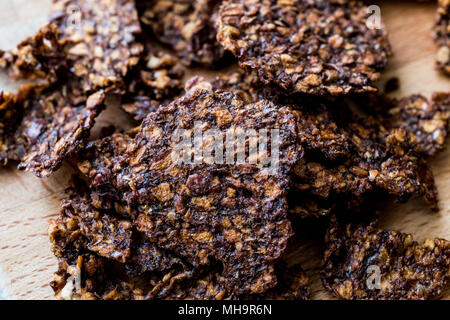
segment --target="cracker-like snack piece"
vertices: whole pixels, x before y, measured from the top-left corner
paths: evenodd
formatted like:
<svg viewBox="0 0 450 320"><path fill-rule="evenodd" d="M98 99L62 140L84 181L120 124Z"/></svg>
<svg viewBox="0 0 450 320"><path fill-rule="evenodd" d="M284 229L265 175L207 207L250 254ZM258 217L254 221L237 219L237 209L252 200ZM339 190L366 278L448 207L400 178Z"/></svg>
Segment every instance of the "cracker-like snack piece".
<svg viewBox="0 0 450 320"><path fill-rule="evenodd" d="M65 191L65 198L62 203L62 208L59 217L50 221L49 230L50 239L53 244L53 250L57 257L61 257L64 251L71 248L73 255L79 252L89 251L103 257L118 261L123 263L127 261L131 254L132 226L129 220L115 216L106 210L102 210L95 207L95 203L88 191L81 181L78 181Z"/></svg>
<svg viewBox="0 0 450 320"><path fill-rule="evenodd" d="M178 281L192 274L184 269L186 267L180 259L169 252L160 249L154 244L142 238L131 221L113 208L104 209L98 194L94 194L81 179L76 178L65 192L62 208L58 217L50 220L48 232L52 246L52 251L58 259L59 267L51 284L57 298L66 299L141 299L150 294L154 296L173 282L175 277Z"/></svg>
<svg viewBox="0 0 450 320"><path fill-rule="evenodd" d="M71 186L65 192L62 208L58 217L50 221L49 232L53 252L59 261L59 267L51 284L57 298L66 299L212 299L216 300L241 298L248 299L309 299L309 279L298 265L287 268L282 262L276 264L277 283L276 287L260 295L238 296L234 295L225 289L226 279L223 279L221 268L213 265L206 269L194 269L173 253L159 248L156 243L151 242L138 231L128 215L121 210L120 206L106 209L98 194L89 189L84 181L74 178ZM118 139L119 135L114 136Z"/></svg>
<svg viewBox="0 0 450 320"><path fill-rule="evenodd" d="M331 195L350 195L354 197L364 196L367 192L381 190L396 197L400 200L406 200L413 195L423 196L426 201L433 209L437 209L437 194L432 173L422 155L416 151L417 147L416 143L409 135L409 131L399 128L388 130L381 124L373 118L367 117L363 119L353 118L343 127L329 114L318 114L308 118L301 113L299 118L308 119L300 124L300 133L303 123L306 132L306 136L310 133L318 136L318 143L312 143L316 139L307 139L306 148L310 150L323 150L329 139L332 146L333 153L321 153L329 161L321 161L312 157L305 157L296 167L295 171L299 181L298 185L302 191L307 191L325 198ZM330 135L326 134L322 135L320 127L325 124L327 128L333 127L328 124L336 125L339 129ZM342 141L333 137L341 136Z"/></svg>
<svg viewBox="0 0 450 320"><path fill-rule="evenodd" d="M48 80L45 84L23 86L14 101L15 115L13 124L3 124L2 142L1 162L6 163L8 159L22 161L18 168L35 172L38 177L46 177L59 168L63 160L77 152L83 145L97 116L104 106L105 92L119 92L124 89L124 78L139 61L143 47L135 38L140 31L140 26L133 0L112 0L104 1L84 0L58 1L54 2L55 14L50 23L42 28L36 35L19 44L18 48L8 53L4 53L0 63L9 70L13 78L44 78Z"/></svg>
<svg viewBox="0 0 450 320"><path fill-rule="evenodd" d="M436 18L435 24L433 28L433 34L436 43L439 47L436 58L436 64L437 68L450 77L450 0L438 0L438 6L436 14Z"/></svg>
<svg viewBox="0 0 450 320"><path fill-rule="evenodd" d="M443 148L447 137L449 110L448 93L434 93L432 103L417 94L398 101L387 100L384 96L377 96L372 103L389 103L385 111L374 115L358 116L349 109L348 105L330 101L300 97L296 99L277 96L272 90L259 90L254 75L240 72L220 76L211 82L213 89L232 90L249 102L258 100L265 96L273 100L288 104L293 108L296 115L299 142L303 149L304 155L295 168L297 189L320 198L328 198L332 196L346 197L359 203L367 193L381 190L396 197L400 200L406 200L413 195L422 195L432 208L437 209L437 192L431 171L423 157L435 154ZM293 207L291 213L303 215L308 207L314 211L313 215L323 215L330 211L328 207L314 201L306 206L302 205ZM194 78L188 81L188 86L201 86L201 79Z"/></svg>
<svg viewBox="0 0 450 320"><path fill-rule="evenodd" d="M431 101L421 95L413 95L394 102L394 106L388 110L388 114L384 116L383 123L387 128L401 128L410 132L416 140L419 146L419 151L428 156L434 156L445 148L449 128L450 108L450 93L437 92L432 95Z"/></svg>
<svg viewBox="0 0 450 320"><path fill-rule="evenodd" d="M121 106L125 111L133 116L135 120L142 121L148 113L155 111L161 105L167 104L182 93L183 89L182 79L184 75L185 69L173 55L159 51L151 50L140 62L137 67L126 79L126 86L127 90L123 97Z"/></svg>
<svg viewBox="0 0 450 320"><path fill-rule="evenodd" d="M58 33L58 29L56 25L50 23L42 27L37 34L29 38L17 45L13 50L6 52L0 52L0 67L8 70L9 75L13 80L26 79L48 79L51 83L57 80L59 72L67 68L64 51L64 46L59 42Z"/></svg>
<svg viewBox="0 0 450 320"><path fill-rule="evenodd" d="M55 0L53 6L53 17L51 21L59 27L59 40L65 44L65 48L70 67L69 72L75 78L80 79L82 89L88 93L99 89L109 88L111 90L118 90L123 84L123 78L138 62L143 49L142 44L137 41L136 37L141 31L134 0L109 0L105 1L89 0Z"/></svg>
<svg viewBox="0 0 450 320"><path fill-rule="evenodd" d="M326 249L324 259L324 267L322 273L322 280L325 288L338 297L344 299L387 299L391 300L406 299L428 299L439 295L444 288L449 278L450 258L450 242L442 239L427 239L421 244L414 241L411 235L398 232L378 229L375 222L360 225L350 224L341 224L333 217L326 236Z"/></svg>
<svg viewBox="0 0 450 320"><path fill-rule="evenodd" d="M34 172L38 177L46 177L59 168L64 159L75 154L83 145L94 123L95 118L104 107L105 94L102 90L87 96L77 87L78 83L70 81L62 84L56 83L49 86L32 84L22 86L17 95L9 95L7 102L9 111L0 116L6 120L0 119L2 126L1 134L2 148L0 155L1 163L6 164L8 160L21 161L18 168Z"/></svg>
<svg viewBox="0 0 450 320"><path fill-rule="evenodd" d="M216 41L216 32L214 28L213 18L216 4L220 1L214 0L177 0L173 1L163 0L150 0L143 4L146 8L142 14L141 21L152 28L154 34L158 40L171 46L186 65L199 64L213 66L224 57L224 50L220 44Z"/></svg>
<svg viewBox="0 0 450 320"><path fill-rule="evenodd" d="M290 224L286 217L287 213L286 195L289 187L292 166L298 161L299 152L296 138L295 119L289 109L281 108L266 100L248 105L236 94L221 91L215 92L203 89L191 91L184 96L148 115L133 140L127 144L126 151L113 158L98 156L123 147L111 146L101 141L91 144L78 167L90 180L94 189L99 189L109 197L125 203L129 210L135 212L135 223L140 231L162 248L173 251L196 267L209 265L211 258L223 264L223 284L230 294L237 295L263 293L277 283L272 265L282 256L291 233ZM228 128L242 129L246 132L252 129L279 130L279 168L273 172L266 165L244 164L209 164L204 162L191 164L173 160L175 144L171 136L180 129L192 130L199 121L203 133L208 129L217 129L223 136Z"/></svg>
<svg viewBox="0 0 450 320"><path fill-rule="evenodd" d="M159 296L170 300L174 299L197 300L201 299L212 300L216 300L233 299L238 298L244 300L308 300L310 297L309 278L298 264L288 268L282 261L276 264L277 285L263 294L238 297L228 295L227 291L223 287L223 278L219 272L212 270L203 275L196 278L186 278L179 282L171 288L158 293Z"/></svg>
<svg viewBox="0 0 450 320"><path fill-rule="evenodd" d="M216 23L218 32L217 40L237 57L241 67L248 71L255 71L259 79L266 84L282 88L288 93L305 93L317 95L339 95L377 91L372 82L380 78L380 71L385 67L390 50L386 33L382 26L369 29L367 8L361 1L343 0L286 1L270 0L227 0L221 5Z"/></svg>

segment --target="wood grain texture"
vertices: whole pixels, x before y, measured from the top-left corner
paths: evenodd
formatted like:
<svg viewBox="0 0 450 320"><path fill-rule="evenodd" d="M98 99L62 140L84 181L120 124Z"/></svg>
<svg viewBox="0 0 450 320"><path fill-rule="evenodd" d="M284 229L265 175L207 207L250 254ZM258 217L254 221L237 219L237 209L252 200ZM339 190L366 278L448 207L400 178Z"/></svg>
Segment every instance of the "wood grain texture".
<svg viewBox="0 0 450 320"><path fill-rule="evenodd" d="M47 234L47 221L59 212L59 194L64 189L73 169L66 163L63 168L50 178L42 180L32 174L16 171L13 165L0 169L0 278L0 285L7 286L6 291L3 287L3 294L8 293L8 298L25 299L53 299L53 294L48 284L57 268L57 262L50 252L50 245ZM392 1L384 1L379 3L384 21L389 32L394 54L379 86L392 77L398 77L401 82L401 89L393 94L400 96L416 93L421 93L429 97L433 91L450 91L450 80L442 76L434 70L435 47L430 34L436 4ZM381 217L381 225L385 228L412 233L419 242L427 237L440 237L450 239L450 147L431 162L440 194L440 213L431 213L420 199L414 199L406 204L388 204ZM12 47L19 41L32 34L45 22L49 9L51 0L0 0L0 49L7 49ZM332 299L332 296L323 290L319 278L322 250L320 242L308 241L303 243L294 253L290 254L290 260L300 262L312 279L312 296L316 299ZM100 116L95 129L105 125L125 121L130 125L128 117L112 102L110 108ZM18 86L10 82L5 74L0 74L0 90L13 91ZM195 70L209 78L214 73ZM448 289L443 298L450 299L450 293Z"/></svg>

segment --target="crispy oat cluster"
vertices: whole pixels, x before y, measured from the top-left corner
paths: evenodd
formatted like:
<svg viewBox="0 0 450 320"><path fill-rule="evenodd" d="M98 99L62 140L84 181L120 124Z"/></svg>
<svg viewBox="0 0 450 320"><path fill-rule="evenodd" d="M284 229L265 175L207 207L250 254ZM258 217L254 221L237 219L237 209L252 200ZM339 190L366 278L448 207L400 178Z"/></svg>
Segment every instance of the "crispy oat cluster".
<svg viewBox="0 0 450 320"><path fill-rule="evenodd" d="M39 32L8 52L0 51L0 67L7 70L12 80L25 79L32 83L21 86L17 93L0 92L0 165L19 161L18 167L45 178L70 159L76 172L64 194L59 215L50 221L49 236L59 266L51 285L58 299L281 299L302 300L310 298L309 273L289 258L301 244L294 232L313 221L325 236L322 281L328 291L341 299L426 299L440 295L449 278L450 250L448 240L430 239L419 245L410 235L378 228L372 213L388 201L405 201L414 196L422 197L432 210L438 210L437 190L428 160L445 148L450 116L450 92L437 92L429 99L419 94L396 100L378 92L374 84L386 64L391 49L383 25L373 26L367 8L361 1L349 0L148 0L54 0L52 18ZM89 137L95 120L112 96L120 98L120 106L137 124L131 131L122 126L102 131L101 139ZM445 73L448 66L448 1L441 0L434 32L440 46L438 64ZM227 65L227 50L239 63L220 74L198 73L200 65L213 70ZM395 79L387 87L392 90L399 86Z"/></svg>

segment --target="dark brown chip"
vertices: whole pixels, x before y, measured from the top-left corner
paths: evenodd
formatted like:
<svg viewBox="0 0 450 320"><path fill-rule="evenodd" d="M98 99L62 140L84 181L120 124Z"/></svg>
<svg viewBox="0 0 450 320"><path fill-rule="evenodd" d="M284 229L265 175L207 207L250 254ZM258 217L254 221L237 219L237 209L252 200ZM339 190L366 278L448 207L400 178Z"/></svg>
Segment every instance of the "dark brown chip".
<svg viewBox="0 0 450 320"><path fill-rule="evenodd" d="M209 65L213 66L224 57L224 50L220 44L216 41L216 32L213 25L214 8L219 1L215 0L177 0L173 1L163 0L151 0L141 4L146 7L143 13L141 19L143 23L150 26L154 34L158 40L171 46L183 61L186 65L197 64Z"/></svg>
<svg viewBox="0 0 450 320"><path fill-rule="evenodd" d="M450 111L450 93L434 93L431 101L420 95L414 95L402 99L394 103L395 106L388 111L388 115L384 117L384 124L389 128L399 128L404 129L412 133L417 142L420 147L419 151L429 156L433 156L437 153L445 148L449 125Z"/></svg>
<svg viewBox="0 0 450 320"><path fill-rule="evenodd" d="M59 268L51 284L57 298L66 299L212 299L216 300L241 298L248 299L306 299L310 296L308 278L298 265L287 268L284 262L277 263L275 267L277 278L277 286L265 293L240 297L229 292L225 287L229 280L224 278L222 268L215 264L206 268L194 269L173 253L159 248L156 243L151 242L142 235L128 217L123 215L120 208L99 209L103 204L98 201L99 194L93 193L81 179L76 178L72 180L72 186L66 190L60 213L57 218L50 221L49 232L53 252L59 261Z"/></svg>
<svg viewBox="0 0 450 320"><path fill-rule="evenodd" d="M13 94L9 93L1 92L0 95L0 164L5 166L8 162L8 160L20 160L20 156L23 152L19 148L14 145L14 136L16 128L20 122L22 115L20 108L16 108L16 104L17 96Z"/></svg>
<svg viewBox="0 0 450 320"><path fill-rule="evenodd" d="M142 299L147 295L155 296L186 277L193 277L192 270L186 271L187 267L180 259L169 252L159 249L156 245L149 242L138 232L132 222L113 209L98 209L101 205L98 201L98 194L93 194L82 180L75 179L70 188L66 190L61 212L57 218L50 220L49 235L53 252L59 261L59 268L51 284L57 298L66 299Z"/></svg>
<svg viewBox="0 0 450 320"><path fill-rule="evenodd" d="M118 218L94 207L91 195L85 190L80 181L75 185L66 190L65 198L62 203L62 209L57 219L50 222L49 229L50 240L53 244L53 252L60 258L69 247L75 252L89 251L103 257L119 261L123 263L127 261L131 254L132 228L132 224L128 220Z"/></svg>
<svg viewBox="0 0 450 320"><path fill-rule="evenodd" d="M265 100L248 105L237 95L227 92L214 92L207 90L195 90L188 93L183 97L147 116L135 137L124 146L117 144L118 139L93 142L88 149L78 168L91 180L93 188L112 198L125 204L134 217L137 228L160 247L174 252L196 267L210 265L211 259L223 264L222 280L221 285L232 295L263 293L277 283L272 265L282 256L291 233L290 224L286 217L287 213L286 195L289 187L289 174L299 155L296 140L295 119L289 109L278 107ZM277 129L279 133L279 167L273 173L267 165L250 164L247 159L245 164L225 163L210 164L203 162L191 164L173 158L176 143L180 140L173 140L173 134L181 129L192 130L197 123L201 124L200 133L210 129L217 129L215 137L225 135L228 128L250 130ZM105 155L123 149L127 150L109 158ZM236 161L237 150L231 153Z"/></svg>
<svg viewBox="0 0 450 320"><path fill-rule="evenodd" d="M122 108L133 116L135 120L142 121L148 113L155 111L161 105L167 104L180 95L183 89L182 79L184 75L185 70L175 57L170 54L152 50L147 55L147 57L143 58L137 68L127 77L126 84L127 90L122 100Z"/></svg>
<svg viewBox="0 0 450 320"><path fill-rule="evenodd" d="M440 239L426 239L424 243L420 244L414 241L411 235L397 232L377 229L375 221L368 225L340 225L333 216L326 238L325 264L322 273L322 280L325 288L338 297L344 299L387 299L391 300L406 299L427 299L440 295L448 280L450 264L450 242Z"/></svg>
<svg viewBox="0 0 450 320"><path fill-rule="evenodd" d="M353 92L365 92L376 91L372 83L380 77L380 71L385 67L390 48L385 31L382 26L373 29L367 26L369 14L365 5L359 1L335 0L316 0L312 1L274 0L229 0L222 3L216 24L218 31L217 39L225 48L233 53L239 60L241 67L249 71L255 71L259 79L265 83L284 89L288 93L296 92L320 95L341 95Z"/></svg>
<svg viewBox="0 0 450 320"><path fill-rule="evenodd" d="M290 267L288 267L282 263L280 263L276 266L277 280L278 280L276 288L270 290L261 297L265 300L308 300L310 297L309 278L303 270L300 265L297 264Z"/></svg>
<svg viewBox="0 0 450 320"><path fill-rule="evenodd" d="M106 92L116 92L123 88L123 79L139 60L143 46L135 40L135 35L141 31L133 0L110 0L104 1L84 0L56 1L54 3L55 16L50 24L42 28L37 35L23 42L11 53L3 54L5 61L0 60L15 78L31 78L46 77L49 81L44 85L35 85L23 87L15 99L14 108L16 109L13 123L7 125L2 119L2 147L1 160L4 164L8 159L22 161L18 168L35 172L40 177L47 176L60 167L63 160L78 151L84 144L96 117L102 109Z"/></svg>
<svg viewBox="0 0 450 320"><path fill-rule="evenodd" d="M321 198L328 198L335 195L347 197L347 201L361 202L366 194L380 190L392 195L403 201L416 194L423 196L433 209L437 209L437 194L432 173L423 157L427 155L433 155L443 148L447 136L448 118L448 94L436 93L432 104L418 94L398 101L393 101L382 95L374 96L370 102L376 106L383 104L378 114L361 116L352 111L347 104L319 99L311 99L306 97L286 98L278 96L271 90L262 90L258 87L254 76L240 72L218 77L211 83L214 89L232 90L249 102L256 101L265 95L276 101L289 104L295 110L299 142L305 154L296 166L296 188L302 192ZM301 204L293 204L290 211L294 215L323 215L330 211L330 204L323 205L323 200L311 200ZM190 79L188 86L203 86L199 79ZM309 208L313 210L308 214L304 211Z"/></svg>
<svg viewBox="0 0 450 320"><path fill-rule="evenodd" d="M114 263L103 258L87 253L78 255L72 261L64 257L59 259L59 263L58 270L55 274L54 279L50 284L55 293L55 298L63 300L94 300L98 299L113 300L142 300L144 297L144 292L133 284L113 276L117 274Z"/></svg>
<svg viewBox="0 0 450 320"><path fill-rule="evenodd" d="M136 39L141 30L134 0L55 0L53 6L53 17L52 22L59 27L59 39L64 44L70 67L70 73L72 77L80 79L82 89L88 93L99 89L110 88L117 89L122 83L122 78L138 63L143 47Z"/></svg>
<svg viewBox="0 0 450 320"><path fill-rule="evenodd" d="M403 201L414 195L421 195L433 209L437 209L437 192L432 173L426 162L417 150L417 143L409 137L409 132L398 128L387 130L377 121L372 118L359 119L355 118L343 126L337 125L340 130L331 135L321 135L321 126L324 122L319 113L313 117L302 117L313 121L299 121L306 124L304 132L300 123L300 133L306 132L306 136L310 133L317 135L318 144L312 143L316 139L310 139L306 143L306 150L319 150L321 155L326 155L321 160L305 150L306 157L296 166L297 186L301 191L308 191L315 195L326 198L333 195L361 198L369 192L381 190ZM331 154L320 151L328 140L334 146L331 150L338 151ZM325 119L335 124L333 118L326 115ZM341 143L336 136L342 137Z"/></svg>
<svg viewBox="0 0 450 320"><path fill-rule="evenodd" d="M435 24L433 29L433 33L436 43L439 47L436 58L436 64L439 70L446 74L450 76L450 0L438 0L438 8L436 14L436 19Z"/></svg>
<svg viewBox="0 0 450 320"><path fill-rule="evenodd" d="M98 195L89 190L83 181L78 179L72 181L72 186L66 190L61 212L57 218L50 221L49 232L53 252L59 260L59 268L51 284L58 299L119 299L123 300L148 299L179 299L184 298L209 299L225 297L225 292L212 294L213 287L219 288L214 279L221 277L216 271L196 272L183 263L181 259L170 252L161 249L143 237L126 217L122 216L120 212L114 209L97 209L103 205L98 200Z"/></svg>
<svg viewBox="0 0 450 320"><path fill-rule="evenodd" d="M78 87L76 83L70 81L65 84L54 84L49 87L36 85L26 85L21 87L18 94L12 98L9 94L9 109L13 112L7 112L1 117L12 118L6 121L2 120L2 143L1 162L6 164L8 160L20 160L19 168L34 172L38 177L46 177L59 168L63 160L77 152L83 145L94 123L95 118L103 108L105 96L102 90L87 97Z"/></svg>
<svg viewBox="0 0 450 320"><path fill-rule="evenodd" d="M59 71L66 69L66 64L63 44L58 41L58 28L53 24L48 24L41 28L37 34L20 43L16 48L8 52L0 52L0 67L7 69L10 76L13 80L26 79L48 79L51 83L57 80Z"/></svg>
<svg viewBox="0 0 450 320"><path fill-rule="evenodd" d="M225 280L217 270L212 270L193 278L186 277L180 281L176 281L175 285L169 286L154 295L148 295L146 299L161 299L210 300L240 299L247 300L308 300L310 296L309 279L300 266L296 265L288 268L283 263L277 263L276 267L277 281L277 285L263 294L238 297L230 295L224 287L223 284Z"/></svg>

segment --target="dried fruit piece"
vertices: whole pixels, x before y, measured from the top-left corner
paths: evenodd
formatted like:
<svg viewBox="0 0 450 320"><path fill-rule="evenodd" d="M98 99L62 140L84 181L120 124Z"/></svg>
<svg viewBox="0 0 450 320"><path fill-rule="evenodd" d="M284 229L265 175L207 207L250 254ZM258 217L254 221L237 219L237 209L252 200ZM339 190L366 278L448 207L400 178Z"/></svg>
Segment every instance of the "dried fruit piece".
<svg viewBox="0 0 450 320"><path fill-rule="evenodd" d="M141 30L134 0L110 0L106 1L88 0L56 0L53 5L53 17L51 21L59 27L59 40L66 45L65 49L70 66L70 73L73 78L80 78L81 87L84 91L89 92L106 88L117 90L123 83L123 77L138 63L143 47L136 39Z"/></svg>
<svg viewBox="0 0 450 320"><path fill-rule="evenodd" d="M441 70L444 73L450 76L450 0L438 0L438 8L436 14L436 19L435 24L433 30L433 34L436 43L439 47L436 58L436 62L437 68Z"/></svg>
<svg viewBox="0 0 450 320"><path fill-rule="evenodd" d="M390 48L385 31L382 26L375 28L368 28L368 9L361 1L341 0L287 1L229 0L222 3L216 23L218 31L217 39L225 48L233 53L239 60L241 67L248 71L255 71L262 82L282 88L288 93L296 92L320 95L342 95L354 92L367 92L376 91L372 83L380 77L380 71L385 67Z"/></svg>
<svg viewBox="0 0 450 320"><path fill-rule="evenodd" d="M217 0L177 0L173 1L163 0L152 0L141 4L146 8L143 13L141 19L143 23L149 25L152 29L155 36L162 42L171 46L183 61L186 65L197 64L209 65L213 66L224 57L224 51L220 44L216 41L216 32L213 26L213 17Z"/></svg>
<svg viewBox="0 0 450 320"><path fill-rule="evenodd" d="M161 105L167 104L180 94L183 88L182 80L185 70L175 57L169 54L158 51L150 50L145 58L143 58L135 70L127 77L126 82L127 90L122 100L122 108L127 112L134 116L134 120L142 121L148 113L155 111Z"/></svg>
<svg viewBox="0 0 450 320"><path fill-rule="evenodd" d="M92 143L79 165L80 170L91 180L93 188L126 205L130 211L134 211L135 223L138 229L164 249L172 251L197 267L209 265L212 258L223 264L222 284L230 295L235 295L263 293L277 283L272 265L282 256L291 233L290 224L286 217L286 195L289 185L289 174L299 155L295 129L295 119L289 109L279 107L265 100L248 105L238 96L229 92L214 92L207 90L194 90L146 117L134 139L129 142L125 152L109 159L98 155L104 154L105 142ZM200 121L200 134L209 129L216 129L214 136L225 137L226 130L242 128L246 132L260 129L279 130L279 167L272 174L268 165L248 163L235 165L237 149L230 153L235 161L228 163L217 163L203 162L190 164L173 157L174 148L179 141L171 136L182 129L193 130ZM115 146L109 147L106 141L106 149L115 150ZM205 138L204 143L212 141Z"/></svg>
<svg viewBox="0 0 450 320"><path fill-rule="evenodd" d="M366 225L340 225L333 216L326 238L325 264L322 273L322 280L325 288L338 297L344 299L388 299L392 300L405 299L427 299L440 295L448 280L450 264L450 242L442 239L428 239L422 244L415 242L411 235L397 232L377 229L376 222Z"/></svg>

